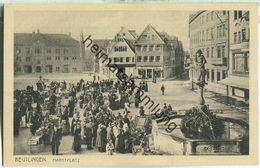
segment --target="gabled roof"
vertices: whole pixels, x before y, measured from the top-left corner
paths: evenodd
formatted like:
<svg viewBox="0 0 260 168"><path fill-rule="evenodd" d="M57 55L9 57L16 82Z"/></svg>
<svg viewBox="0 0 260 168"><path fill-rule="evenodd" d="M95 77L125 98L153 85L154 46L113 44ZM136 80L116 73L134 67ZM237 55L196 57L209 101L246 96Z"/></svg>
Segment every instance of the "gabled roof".
<svg viewBox="0 0 260 168"><path fill-rule="evenodd" d="M118 31L120 32L116 34L115 38L122 37L120 38L124 38L130 40L136 40L138 37L138 35L135 30L129 30L125 27L122 26L120 31Z"/></svg>
<svg viewBox="0 0 260 168"><path fill-rule="evenodd" d="M33 44L38 42L43 43L47 46L78 46L80 42L74 39L70 36L66 34L51 34L33 33L15 33L14 36L14 44L17 45L29 45L27 46L33 45Z"/></svg>
<svg viewBox="0 0 260 168"><path fill-rule="evenodd" d="M132 41L125 39L124 40L134 53L135 53L134 44Z"/></svg>
<svg viewBox="0 0 260 168"><path fill-rule="evenodd" d="M110 39L93 39L93 43L97 44L99 47L100 48L105 48L113 41Z"/></svg>
<svg viewBox="0 0 260 168"><path fill-rule="evenodd" d="M132 51L134 53L135 53L134 46L133 42L130 40L126 40L128 39L123 38L124 41L127 45ZM113 41L113 43L111 45L111 49L109 53L108 52L108 56L112 51L113 53L113 48L120 42L116 41Z"/></svg>
<svg viewBox="0 0 260 168"><path fill-rule="evenodd" d="M157 32L155 28L154 29L150 23L144 30L141 34L137 39L135 44L161 44L165 44L164 40L161 37L159 33L160 32ZM145 38L151 35L155 37L153 38L155 39Z"/></svg>
<svg viewBox="0 0 260 168"><path fill-rule="evenodd" d="M135 30L130 30L128 31L136 40L138 37L138 35Z"/></svg>

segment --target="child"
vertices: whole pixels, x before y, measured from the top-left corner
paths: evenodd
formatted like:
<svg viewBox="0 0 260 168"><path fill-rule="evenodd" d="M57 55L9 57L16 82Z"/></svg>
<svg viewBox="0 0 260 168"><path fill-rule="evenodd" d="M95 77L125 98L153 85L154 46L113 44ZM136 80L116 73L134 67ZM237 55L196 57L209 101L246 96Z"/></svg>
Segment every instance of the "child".
<svg viewBox="0 0 260 168"><path fill-rule="evenodd" d="M111 139L110 139L106 146L106 151L108 155L113 155L114 147L114 146Z"/></svg>

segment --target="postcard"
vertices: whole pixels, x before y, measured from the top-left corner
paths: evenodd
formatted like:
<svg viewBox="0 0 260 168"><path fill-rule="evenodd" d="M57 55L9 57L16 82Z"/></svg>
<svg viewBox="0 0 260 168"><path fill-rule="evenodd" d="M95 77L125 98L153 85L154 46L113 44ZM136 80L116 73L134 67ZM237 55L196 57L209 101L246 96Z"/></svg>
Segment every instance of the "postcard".
<svg viewBox="0 0 260 168"><path fill-rule="evenodd" d="M257 72L258 62L258 4L221 3L207 4L147 4L5 4L4 9L4 66L3 156L4 166L162 166L185 165L234 165L257 164L258 148L258 102Z"/></svg>

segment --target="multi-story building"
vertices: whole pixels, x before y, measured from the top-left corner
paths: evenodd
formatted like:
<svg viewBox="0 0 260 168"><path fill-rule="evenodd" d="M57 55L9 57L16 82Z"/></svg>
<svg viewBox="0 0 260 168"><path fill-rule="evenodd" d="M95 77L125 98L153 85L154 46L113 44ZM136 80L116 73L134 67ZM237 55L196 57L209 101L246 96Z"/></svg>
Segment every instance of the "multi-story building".
<svg viewBox="0 0 260 168"><path fill-rule="evenodd" d="M249 11L230 11L230 20L229 24L230 36L230 48L229 59L228 78L220 82L227 86L227 95L231 97L235 97L237 99L245 101L249 100L249 36L250 38L249 29Z"/></svg>
<svg viewBox="0 0 260 168"><path fill-rule="evenodd" d="M14 72L17 73L42 73L65 72L82 72L84 69L84 57L80 54L81 50L79 41L76 40L71 37L70 34L49 34L41 33L38 29L37 32L29 33L14 33L14 63L15 67Z"/></svg>
<svg viewBox="0 0 260 168"><path fill-rule="evenodd" d="M110 43L106 49L107 49L108 57L111 58L112 62L111 65L114 64L116 64L121 71L129 76L136 74L135 73L135 61L136 63L135 56L134 43L138 36L135 30L129 30L124 27L121 27L121 30L116 35L114 38L114 40ZM112 76L115 77L115 75Z"/></svg>
<svg viewBox="0 0 260 168"><path fill-rule="evenodd" d="M218 85L219 81L225 79L227 76L228 65L229 49L229 11L200 11L190 16L189 23L190 52L191 57L194 57L197 51L201 49L207 61L206 67L207 73L206 79L210 85L208 87L212 86L216 89L217 87L220 92L225 92L225 87L219 84ZM196 70L191 69L192 73L190 73L193 77L196 73Z"/></svg>
<svg viewBox="0 0 260 168"><path fill-rule="evenodd" d="M160 79L173 78L177 75L183 72L183 47L181 42L174 36L170 36L164 32L160 33L153 27L149 24L137 39L134 44L135 48L136 56L136 66L138 75L142 76L142 78L151 79L156 78Z"/></svg>

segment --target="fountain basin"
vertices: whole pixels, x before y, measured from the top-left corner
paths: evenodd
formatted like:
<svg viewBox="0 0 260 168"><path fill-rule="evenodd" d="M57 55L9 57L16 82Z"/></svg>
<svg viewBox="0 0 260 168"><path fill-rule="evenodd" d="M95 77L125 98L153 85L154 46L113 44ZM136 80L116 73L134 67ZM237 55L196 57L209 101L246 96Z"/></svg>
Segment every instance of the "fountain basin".
<svg viewBox="0 0 260 168"><path fill-rule="evenodd" d="M170 121L175 122L177 126L176 129L169 133L166 131L167 125L163 122L158 123L154 120L152 123L152 135L151 146L156 150L164 152L169 154L176 155L239 155L248 154L248 148L249 150L248 141L248 127L244 122L234 120L234 119L220 117L222 118L218 118L223 121L225 126L225 130L221 138L212 140L202 139L194 139L188 138L184 136L180 129L181 117L179 118L175 118Z"/></svg>

